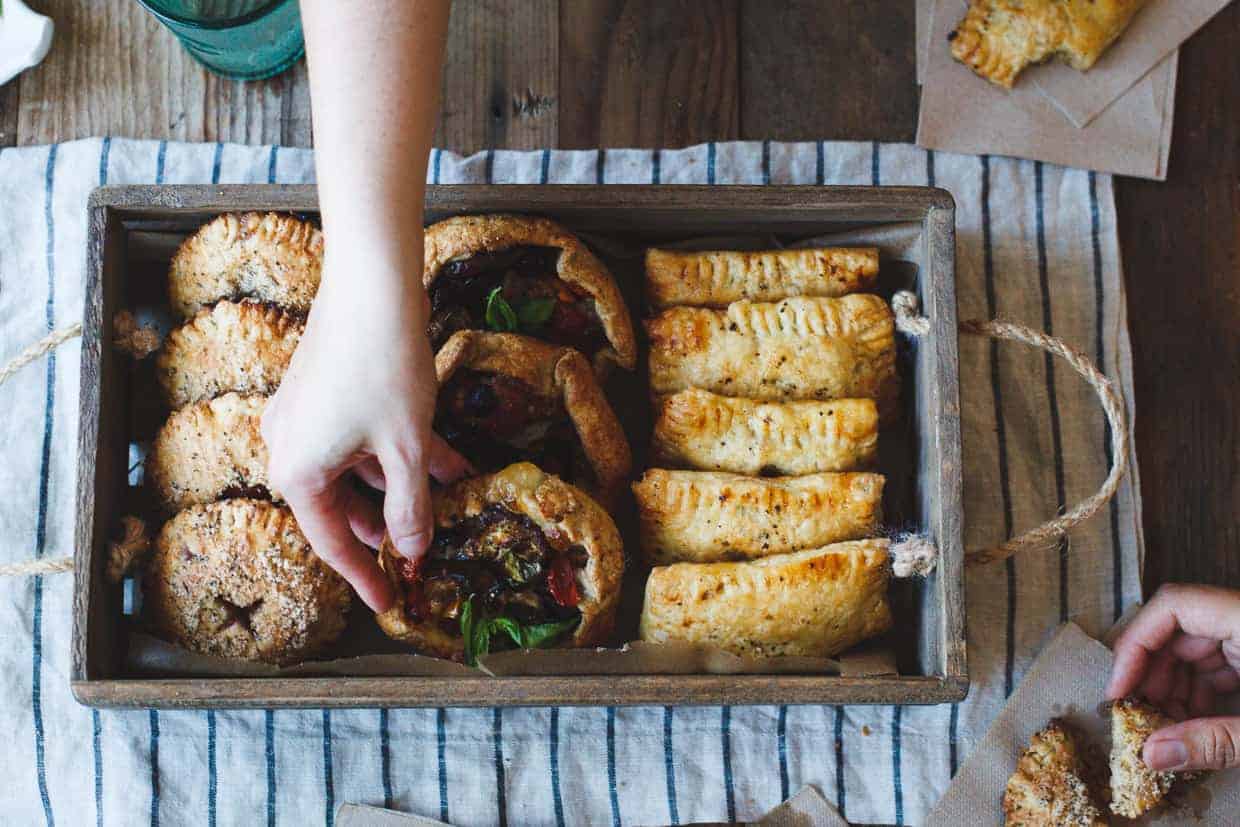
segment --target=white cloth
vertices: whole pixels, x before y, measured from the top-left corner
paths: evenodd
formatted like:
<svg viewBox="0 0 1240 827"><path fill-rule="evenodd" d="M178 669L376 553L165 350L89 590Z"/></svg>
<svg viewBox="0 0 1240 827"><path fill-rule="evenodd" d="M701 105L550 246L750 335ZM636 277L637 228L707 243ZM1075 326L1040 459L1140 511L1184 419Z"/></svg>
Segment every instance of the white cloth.
<svg viewBox="0 0 1240 827"><path fill-rule="evenodd" d="M68 690L71 581L66 575L0 581L0 779L0 822L26 824L312 824L330 820L340 801L385 805L458 824L662 824L754 818L808 783L818 787L851 822L919 823L1043 644L1066 616L1098 636L1138 597L1141 538L1135 479L1128 478L1114 505L1074 533L1065 563L1052 551L968 572L968 614L972 691L966 703L934 707L775 707L242 711L94 711L76 705ZM1011 159L932 154L905 144L748 142L663 151L432 153L428 175L441 183L498 182L936 184L953 192L958 206L958 293L961 319L1001 314L1053 332L1098 357L1131 404L1131 371L1111 178ZM100 183L308 182L313 178L311 153L306 150L91 139L61 145L0 150L0 355L6 357L52 329L82 317L86 195ZM1041 353L965 338L960 347L967 509L966 546L976 548L1028 527L1097 488L1107 469L1105 424L1089 389L1062 364L1048 365ZM0 561L72 553L80 347L74 342L0 386Z"/></svg>

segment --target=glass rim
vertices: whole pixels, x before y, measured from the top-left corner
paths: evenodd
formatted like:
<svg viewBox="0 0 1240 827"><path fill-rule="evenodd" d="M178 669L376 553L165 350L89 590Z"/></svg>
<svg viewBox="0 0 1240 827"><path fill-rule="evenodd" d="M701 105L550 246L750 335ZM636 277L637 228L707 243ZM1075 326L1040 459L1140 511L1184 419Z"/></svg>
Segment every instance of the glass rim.
<svg viewBox="0 0 1240 827"><path fill-rule="evenodd" d="M230 28L247 24L265 15L281 4L291 2L295 3L299 0L271 0L264 5L242 15L230 18L208 21L194 19L171 13L157 6L160 0L137 0L137 2L158 19L190 27L207 30Z"/></svg>

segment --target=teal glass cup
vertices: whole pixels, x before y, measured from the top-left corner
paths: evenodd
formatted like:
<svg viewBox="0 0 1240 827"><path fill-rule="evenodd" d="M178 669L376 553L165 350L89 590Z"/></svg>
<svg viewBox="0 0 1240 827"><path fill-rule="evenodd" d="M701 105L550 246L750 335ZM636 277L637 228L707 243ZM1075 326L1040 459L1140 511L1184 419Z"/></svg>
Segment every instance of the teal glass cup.
<svg viewBox="0 0 1240 827"><path fill-rule="evenodd" d="M137 0L152 14L173 32L191 55L213 73L232 79L255 80L271 77L288 69L305 53L298 0Z"/></svg>

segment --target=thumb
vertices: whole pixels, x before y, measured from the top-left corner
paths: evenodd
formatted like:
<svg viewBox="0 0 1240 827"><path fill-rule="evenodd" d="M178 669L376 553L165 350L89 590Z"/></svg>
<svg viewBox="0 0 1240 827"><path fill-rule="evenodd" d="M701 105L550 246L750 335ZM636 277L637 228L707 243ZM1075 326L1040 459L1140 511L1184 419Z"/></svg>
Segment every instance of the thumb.
<svg viewBox="0 0 1240 827"><path fill-rule="evenodd" d="M1240 766L1240 717L1213 717L1189 720L1157 730L1145 742L1142 758L1150 768L1157 771L1221 770Z"/></svg>

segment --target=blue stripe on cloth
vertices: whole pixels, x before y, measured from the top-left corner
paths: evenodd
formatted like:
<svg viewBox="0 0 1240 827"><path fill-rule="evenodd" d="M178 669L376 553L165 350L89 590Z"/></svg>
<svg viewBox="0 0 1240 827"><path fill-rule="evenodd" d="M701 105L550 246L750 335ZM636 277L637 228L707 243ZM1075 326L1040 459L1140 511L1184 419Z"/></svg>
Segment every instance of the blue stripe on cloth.
<svg viewBox="0 0 1240 827"><path fill-rule="evenodd" d="M102 722L98 710L92 708L92 742L95 776L94 791L96 811L96 827L102 827L104 822L103 815L102 750Z"/></svg>
<svg viewBox="0 0 1240 827"><path fill-rule="evenodd" d="M904 825L903 793L902 788L901 726L903 707L898 705L893 707L891 734L892 744L893 792L896 825Z"/></svg>
<svg viewBox="0 0 1240 827"><path fill-rule="evenodd" d="M1105 373L1106 355L1103 332L1105 321L1105 297L1103 283L1103 266L1100 235L1100 212L1097 191L1097 173L1090 171L1088 175L1094 286L1096 299L1095 320L1095 359L1099 369ZM1113 574L1113 619L1118 620L1123 610L1123 560L1119 534L1119 524L1118 497L1112 497L1109 503ZM1108 469L1114 460L1111 444L1112 433L1109 420L1104 418L1104 452Z"/></svg>
<svg viewBox="0 0 1240 827"><path fill-rule="evenodd" d="M438 774L440 805L440 821L449 823L448 788L446 766L446 708L440 707L437 711L436 731Z"/></svg>
<svg viewBox="0 0 1240 827"><path fill-rule="evenodd" d="M442 150L437 148L433 150L432 165L432 184L439 185L441 178L441 168Z"/></svg>
<svg viewBox="0 0 1240 827"><path fill-rule="evenodd" d="M678 805L676 790L673 741L673 720L674 708L667 705L664 709L664 724L663 741L667 797L669 820L672 825L679 825Z"/></svg>
<svg viewBox="0 0 1240 827"><path fill-rule="evenodd" d="M274 721L274 710L269 709L265 711L264 721L265 735L266 791L267 795L266 807L268 827L275 827L276 821L276 790L277 784Z"/></svg>
<svg viewBox="0 0 1240 827"><path fill-rule="evenodd" d="M989 344L990 378L994 410L1001 497L1005 539L1010 539L1013 529L1013 510L1009 479L1005 421L1003 414L997 339L990 339ZM990 155L982 155L981 160L981 191L984 279L988 318L995 318L998 312L994 273L993 248L991 233L990 187ZM1004 683L1005 697L1012 693L1015 653L1016 581L1015 560L1010 557L1005 561L1007 588L1006 641Z"/></svg>
<svg viewBox="0 0 1240 827"><path fill-rule="evenodd" d="M871 148L871 184L874 186L879 186L881 182L880 167L880 143L873 140Z"/></svg>
<svg viewBox="0 0 1240 827"><path fill-rule="evenodd" d="M384 797L384 808L393 809L393 790L392 783L389 714L388 709L379 709L381 780Z"/></svg>
<svg viewBox="0 0 1240 827"><path fill-rule="evenodd" d="M216 719L214 710L208 710L206 714L207 724L207 751L208 773L208 827L215 827L217 820L217 747Z"/></svg>
<svg viewBox="0 0 1240 827"><path fill-rule="evenodd" d="M761 172L761 183L768 186L771 182L771 144L769 140L763 140L762 145Z"/></svg>
<svg viewBox="0 0 1240 827"><path fill-rule="evenodd" d="M108 176L108 166L111 144L111 136L105 136L102 141L99 169L99 186L105 186Z"/></svg>
<svg viewBox="0 0 1240 827"><path fill-rule="evenodd" d="M222 155L224 146L222 142L217 142L215 148L212 165L211 183L215 184L219 183L221 172Z"/></svg>
<svg viewBox="0 0 1240 827"><path fill-rule="evenodd" d="M325 823L328 827L332 827L334 823L335 802L334 797L334 776L331 725L331 711L323 708L322 713L323 788L324 792Z"/></svg>
<svg viewBox="0 0 1240 827"><path fill-rule="evenodd" d="M595 183L600 185L605 183L606 153L606 149L600 148L596 154L595 177Z"/></svg>
<svg viewBox="0 0 1240 827"><path fill-rule="evenodd" d="M485 160L484 167L485 181L489 184L493 183L493 178L495 151L494 149L487 149L485 153Z"/></svg>
<svg viewBox="0 0 1240 827"><path fill-rule="evenodd" d="M953 703L950 708L949 723L949 736L948 740L949 750L949 762L950 778L954 778L958 769L958 741L959 707L959 703Z"/></svg>
<svg viewBox="0 0 1240 827"><path fill-rule="evenodd" d="M926 150L925 153L927 186L932 187L936 187L935 155L933 150Z"/></svg>
<svg viewBox="0 0 1240 827"><path fill-rule="evenodd" d="M1043 328L1048 336L1053 336L1053 318L1047 258L1045 224L1044 165L1040 160L1034 163L1035 187L1035 219L1038 274L1042 308ZM1050 414L1053 464L1057 499L1057 513L1063 513L1066 505L1064 459L1055 374L1054 356L1047 351L1044 356L1045 381ZM1066 622L1070 612L1069 593L1069 564L1070 542L1067 534L1062 534L1058 541L1059 561L1059 615L1061 623Z"/></svg>
<svg viewBox="0 0 1240 827"><path fill-rule="evenodd" d="M721 743L722 765L727 817L729 823L736 821L736 813L734 783L732 767L731 744L731 706L723 706L721 710Z"/></svg>
<svg viewBox="0 0 1240 827"><path fill-rule="evenodd" d="M716 183L716 170L717 148L716 143L712 141L708 143L707 154L707 183L712 185Z"/></svg>
<svg viewBox="0 0 1240 827"><path fill-rule="evenodd" d="M498 822L501 827L507 827L506 787L503 751L502 708L496 706L493 710L493 728L494 762L496 778L496 801Z"/></svg>
<svg viewBox="0 0 1240 827"><path fill-rule="evenodd" d="M661 150L656 149L652 153L651 184L661 184Z"/></svg>
<svg viewBox="0 0 1240 827"><path fill-rule="evenodd" d="M843 733L843 719L844 711L842 706L834 706L834 742L836 773L836 807L842 818L846 818L846 799Z"/></svg>
<svg viewBox="0 0 1240 827"><path fill-rule="evenodd" d="M149 724L150 728L149 739L150 771L150 827L158 827L160 820L160 785L159 762L159 718L155 709L149 711Z"/></svg>
<svg viewBox="0 0 1240 827"><path fill-rule="evenodd" d="M621 821L617 787L616 762L615 707L609 706L606 710L606 760L608 789L612 818L612 824L616 827L620 827Z"/></svg>
<svg viewBox="0 0 1240 827"><path fill-rule="evenodd" d="M825 142L820 140L816 145L816 162L815 183L820 186L825 185Z"/></svg>
<svg viewBox="0 0 1240 827"><path fill-rule="evenodd" d="M277 175L278 155L279 146L272 145L269 158L267 180L268 183L275 183Z"/></svg>
<svg viewBox="0 0 1240 827"><path fill-rule="evenodd" d="M45 738L42 705L42 576L35 576L33 586L32 635L32 676L31 697L37 783L47 825L53 827L55 821L47 785L45 754ZM41 453L35 543L36 557L42 558L45 553L51 444L55 390L56 353L54 349L47 355L43 442ZM53 206L54 174L58 146L54 144L49 148L45 176L45 206L47 286L48 290L45 308L47 330L51 332L55 325L55 254Z"/></svg>
<svg viewBox="0 0 1240 827"><path fill-rule="evenodd" d="M787 717L788 709L786 705L781 705L778 710L777 729L777 747L780 781L780 801L786 801L790 795L790 783L787 750Z"/></svg>
<svg viewBox="0 0 1240 827"><path fill-rule="evenodd" d="M552 707L550 714L549 749L551 781L554 813L557 827L565 827L563 804L560 785L559 758L559 707Z"/></svg>
<svg viewBox="0 0 1240 827"><path fill-rule="evenodd" d="M156 176L155 180L157 184L162 182L164 178L164 174L166 158L167 144L167 140L161 140L158 149L156 163Z"/></svg>
<svg viewBox="0 0 1240 827"><path fill-rule="evenodd" d="M549 180L549 170L551 154L550 149L544 149L541 156L539 184L547 184Z"/></svg>

